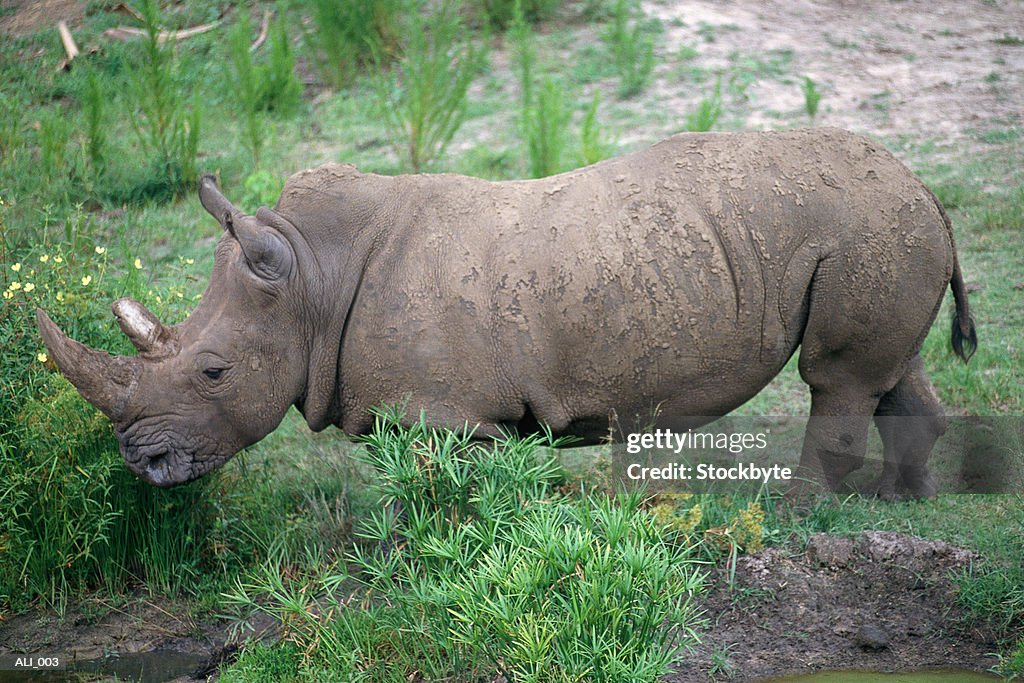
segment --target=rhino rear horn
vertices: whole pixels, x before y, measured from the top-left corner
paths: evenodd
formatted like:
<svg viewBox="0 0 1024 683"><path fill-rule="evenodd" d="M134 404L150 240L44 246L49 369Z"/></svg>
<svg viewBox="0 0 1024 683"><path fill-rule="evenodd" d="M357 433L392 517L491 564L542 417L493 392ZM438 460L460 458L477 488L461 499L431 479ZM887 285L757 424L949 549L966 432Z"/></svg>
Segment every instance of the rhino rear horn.
<svg viewBox="0 0 1024 683"><path fill-rule="evenodd" d="M141 368L139 358L112 356L106 352L97 351L67 337L42 309L36 309L37 324L49 353L60 370L77 389L84 398L116 423L123 415L137 383Z"/></svg>
<svg viewBox="0 0 1024 683"><path fill-rule="evenodd" d="M215 176L207 174L202 177L199 184L199 196L202 206L221 223L223 227L233 234L233 223L241 216L241 212L221 193L217 186Z"/></svg>
<svg viewBox="0 0 1024 683"><path fill-rule="evenodd" d="M177 350L170 330L162 325L156 317L140 303L129 298L123 298L116 301L113 305L112 310L122 330L140 353L149 358L156 359L163 358L174 354Z"/></svg>

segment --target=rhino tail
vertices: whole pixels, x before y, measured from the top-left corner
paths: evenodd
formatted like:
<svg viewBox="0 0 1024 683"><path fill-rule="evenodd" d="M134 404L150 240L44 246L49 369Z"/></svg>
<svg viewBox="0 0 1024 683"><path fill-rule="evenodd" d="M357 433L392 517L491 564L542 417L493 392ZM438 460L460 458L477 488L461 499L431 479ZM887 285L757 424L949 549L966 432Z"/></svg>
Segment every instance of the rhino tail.
<svg viewBox="0 0 1024 683"><path fill-rule="evenodd" d="M958 259L953 233L951 220L940 200L929 190L932 198L939 211L946 226L953 257L953 272L949 283L955 302L955 311L952 319L951 332L951 344L954 351L966 364L977 350L978 342L975 321L970 313L966 286L964 282Z"/></svg>
<svg viewBox="0 0 1024 683"><path fill-rule="evenodd" d="M958 262L954 252L954 267L950 284L955 302L955 311L952 321L951 343L954 351L964 362L968 362L977 349L978 342L974 318L970 315L966 288Z"/></svg>

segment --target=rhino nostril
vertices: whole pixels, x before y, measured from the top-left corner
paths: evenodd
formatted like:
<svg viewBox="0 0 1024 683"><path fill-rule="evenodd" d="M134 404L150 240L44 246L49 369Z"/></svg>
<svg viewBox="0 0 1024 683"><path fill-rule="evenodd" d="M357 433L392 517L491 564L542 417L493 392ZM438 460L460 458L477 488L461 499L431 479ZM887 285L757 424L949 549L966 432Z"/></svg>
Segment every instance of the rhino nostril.
<svg viewBox="0 0 1024 683"><path fill-rule="evenodd" d="M168 453L164 450L163 452L157 453L149 457L147 464L147 468L151 470L162 469L166 466Z"/></svg>

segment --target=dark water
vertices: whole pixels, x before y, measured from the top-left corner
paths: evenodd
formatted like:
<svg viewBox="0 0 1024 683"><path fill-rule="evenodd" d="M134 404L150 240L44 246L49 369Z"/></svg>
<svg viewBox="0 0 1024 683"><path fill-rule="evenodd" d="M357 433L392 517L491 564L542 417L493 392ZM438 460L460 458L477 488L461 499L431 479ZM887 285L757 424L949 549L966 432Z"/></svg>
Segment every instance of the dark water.
<svg viewBox="0 0 1024 683"><path fill-rule="evenodd" d="M194 672L206 663L208 655L167 651L151 651L93 660L80 660L58 670L0 670L0 682L20 683L24 682L67 683L114 678L121 682L144 683L162 683Z"/></svg>
<svg viewBox="0 0 1024 683"><path fill-rule="evenodd" d="M954 670L950 669L902 673L884 673L861 671L843 671L823 672L793 676L775 677L763 680L762 683L990 683L995 680L1000 680L997 676L965 670Z"/></svg>

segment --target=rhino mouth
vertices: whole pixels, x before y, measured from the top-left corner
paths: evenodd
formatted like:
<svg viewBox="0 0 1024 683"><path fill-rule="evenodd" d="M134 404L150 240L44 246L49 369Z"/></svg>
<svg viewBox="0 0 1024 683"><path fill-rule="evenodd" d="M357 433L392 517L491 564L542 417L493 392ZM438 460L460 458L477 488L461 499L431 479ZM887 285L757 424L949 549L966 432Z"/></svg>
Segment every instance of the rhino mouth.
<svg viewBox="0 0 1024 683"><path fill-rule="evenodd" d="M120 449L129 469L142 480L157 487L166 488L182 484L195 479L214 468L226 459L217 456L216 444L202 439L197 441L207 448L197 447L194 437L182 443L164 430L153 430L137 424L118 434Z"/></svg>

